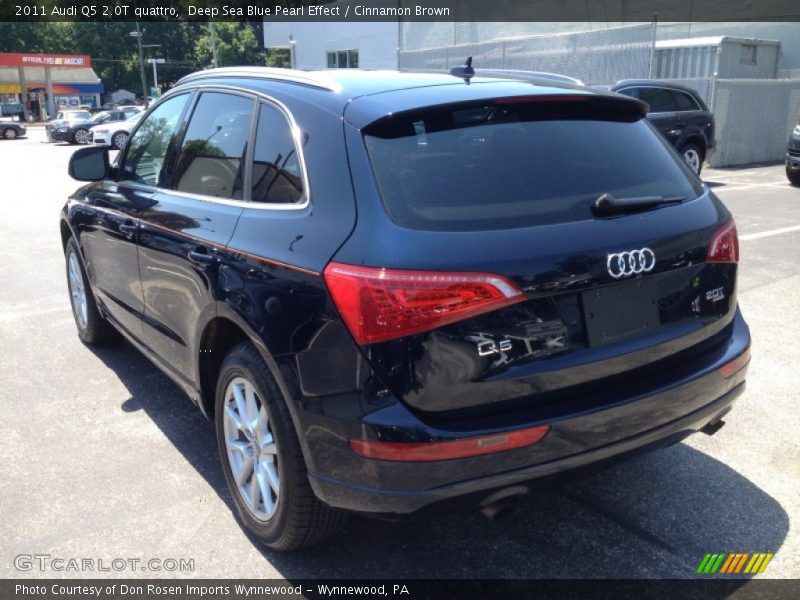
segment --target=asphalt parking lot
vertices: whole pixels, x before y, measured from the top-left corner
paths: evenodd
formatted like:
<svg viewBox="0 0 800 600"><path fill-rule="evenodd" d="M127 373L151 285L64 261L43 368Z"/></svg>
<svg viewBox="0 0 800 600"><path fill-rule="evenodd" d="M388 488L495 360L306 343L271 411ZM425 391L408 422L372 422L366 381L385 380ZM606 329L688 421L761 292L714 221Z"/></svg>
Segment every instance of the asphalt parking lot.
<svg viewBox="0 0 800 600"><path fill-rule="evenodd" d="M706 552L775 552L764 577L800 578L800 411L797 404L800 376L800 189L789 187L781 166L707 171L703 176L735 215L741 242L739 300L754 339L747 390L716 436L696 435L679 445L632 460L584 480L528 498L517 512L497 522L475 513L453 514L433 520L396 524L353 518L340 536L319 547L286 556L255 546L236 522L219 464L211 425L166 377L126 343L94 351L79 343L69 306L58 227L58 212L69 192L79 185L67 176L66 164L74 146L46 144L42 128L30 128L27 139L0 142L0 347L4 353L0 366L0 453L5 461L0 472L0 577L78 576L307 577L467 578L694 577L694 570ZM65 558L194 559L194 571L181 573L123 572L100 573L19 571L13 561L19 554L44 554Z"/></svg>

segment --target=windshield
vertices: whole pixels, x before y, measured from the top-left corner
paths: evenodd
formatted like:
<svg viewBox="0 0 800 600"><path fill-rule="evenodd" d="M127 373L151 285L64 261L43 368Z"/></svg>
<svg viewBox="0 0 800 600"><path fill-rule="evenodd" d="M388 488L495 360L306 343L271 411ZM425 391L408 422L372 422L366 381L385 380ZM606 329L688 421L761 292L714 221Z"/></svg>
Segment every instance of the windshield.
<svg viewBox="0 0 800 600"><path fill-rule="evenodd" d="M61 118L72 120L87 120L91 119L92 115L87 111L67 111ZM59 113L60 116L63 113Z"/></svg>
<svg viewBox="0 0 800 600"><path fill-rule="evenodd" d="M593 219L590 207L601 194L610 193L616 198L657 197L692 199L702 193L702 186L644 118L600 113L587 102L486 103L471 106L437 107L385 120L366 129L365 141L387 213L399 225L413 229L459 231L517 228Z"/></svg>

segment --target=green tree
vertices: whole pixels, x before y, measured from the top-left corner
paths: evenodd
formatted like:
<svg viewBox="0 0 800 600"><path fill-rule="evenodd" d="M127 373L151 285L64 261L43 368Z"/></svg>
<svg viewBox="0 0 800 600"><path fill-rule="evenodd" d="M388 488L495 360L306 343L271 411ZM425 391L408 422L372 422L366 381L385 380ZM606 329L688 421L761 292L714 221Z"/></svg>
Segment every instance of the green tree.
<svg viewBox="0 0 800 600"><path fill-rule="evenodd" d="M262 66L266 64L266 57L252 25L248 23L228 22L216 22L216 46L219 66L255 65ZM196 59L204 66L213 66L213 58L210 27L206 24L202 24L194 46Z"/></svg>

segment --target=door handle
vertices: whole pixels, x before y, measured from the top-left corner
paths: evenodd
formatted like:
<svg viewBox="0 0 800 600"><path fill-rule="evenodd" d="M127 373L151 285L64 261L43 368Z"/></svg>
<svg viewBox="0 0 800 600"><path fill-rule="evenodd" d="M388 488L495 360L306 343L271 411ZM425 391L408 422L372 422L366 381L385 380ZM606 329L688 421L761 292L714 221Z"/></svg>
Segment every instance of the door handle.
<svg viewBox="0 0 800 600"><path fill-rule="evenodd" d="M121 233L123 233L127 236L131 237L137 233L138 226L134 224L128 224L124 223L119 225L119 229Z"/></svg>
<svg viewBox="0 0 800 600"><path fill-rule="evenodd" d="M195 263L206 264L212 263L216 260L214 256L205 252L197 251L189 251L188 256L189 260Z"/></svg>

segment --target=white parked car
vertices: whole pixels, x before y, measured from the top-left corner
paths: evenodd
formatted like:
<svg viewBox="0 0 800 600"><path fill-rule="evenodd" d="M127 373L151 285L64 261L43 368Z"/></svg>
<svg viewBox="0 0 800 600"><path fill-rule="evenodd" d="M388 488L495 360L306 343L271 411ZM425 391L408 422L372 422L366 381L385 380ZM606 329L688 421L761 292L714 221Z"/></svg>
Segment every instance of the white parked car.
<svg viewBox="0 0 800 600"><path fill-rule="evenodd" d="M144 111L133 113L127 120L110 123L107 123L94 126L90 130L94 144L104 146L110 146L115 149L119 150L125 145L132 129L138 122L144 113Z"/></svg>

